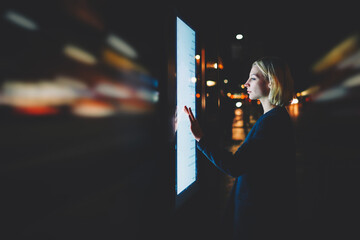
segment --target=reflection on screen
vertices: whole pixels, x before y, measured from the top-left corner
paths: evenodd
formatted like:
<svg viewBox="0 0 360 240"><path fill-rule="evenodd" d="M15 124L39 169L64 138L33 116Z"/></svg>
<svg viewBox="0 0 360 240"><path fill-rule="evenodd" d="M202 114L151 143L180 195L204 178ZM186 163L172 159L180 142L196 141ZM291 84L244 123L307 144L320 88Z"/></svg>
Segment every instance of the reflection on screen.
<svg viewBox="0 0 360 240"><path fill-rule="evenodd" d="M190 123L187 115L183 112L183 108L185 105L191 108L195 116L196 113L195 94L196 89L195 86L196 82L195 67L195 31L182 21L181 19L177 18L177 119L177 141L176 145L177 153L177 184L176 188L177 194L179 194L192 184L196 179L196 144L194 139L190 130Z"/></svg>

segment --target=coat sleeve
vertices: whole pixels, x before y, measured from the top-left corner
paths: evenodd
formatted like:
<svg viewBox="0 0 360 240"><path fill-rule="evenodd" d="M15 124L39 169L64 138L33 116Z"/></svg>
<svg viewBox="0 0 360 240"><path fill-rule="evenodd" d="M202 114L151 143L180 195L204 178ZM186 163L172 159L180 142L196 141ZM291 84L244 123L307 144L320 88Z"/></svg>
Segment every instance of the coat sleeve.
<svg viewBox="0 0 360 240"><path fill-rule="evenodd" d="M234 154L224 149L219 147L212 141L204 136L197 144L197 148L220 170L233 177L237 177L255 169L265 169L270 167L272 157L271 154L277 154L273 151L277 148L275 147L276 140L274 134L275 127L271 126L271 121L261 121L256 128L254 134L243 143Z"/></svg>

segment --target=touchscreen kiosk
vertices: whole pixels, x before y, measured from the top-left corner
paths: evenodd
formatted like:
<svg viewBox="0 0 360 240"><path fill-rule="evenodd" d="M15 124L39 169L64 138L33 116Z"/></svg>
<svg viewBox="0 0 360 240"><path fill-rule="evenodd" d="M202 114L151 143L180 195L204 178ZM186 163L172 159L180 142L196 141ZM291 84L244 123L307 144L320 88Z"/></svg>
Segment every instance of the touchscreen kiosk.
<svg viewBox="0 0 360 240"><path fill-rule="evenodd" d="M194 115L196 116L196 61L195 57L196 39L195 31L181 19L177 16L176 21L176 114L177 118L176 129L176 189L176 205L179 205L193 189L197 179L197 167L196 142L190 130L190 122L187 115L183 110L184 106L187 106L191 108Z"/></svg>

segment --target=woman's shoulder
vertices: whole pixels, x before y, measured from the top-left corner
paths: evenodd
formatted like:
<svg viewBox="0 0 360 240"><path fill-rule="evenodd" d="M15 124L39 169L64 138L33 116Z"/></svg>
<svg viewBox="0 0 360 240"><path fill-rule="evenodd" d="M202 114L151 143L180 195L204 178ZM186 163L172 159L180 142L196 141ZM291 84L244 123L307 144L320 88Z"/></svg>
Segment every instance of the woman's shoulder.
<svg viewBox="0 0 360 240"><path fill-rule="evenodd" d="M260 127L269 127L274 128L272 127L278 126L282 128L286 125L291 124L291 119L285 107L276 107L264 114L258 119L257 124Z"/></svg>
<svg viewBox="0 0 360 240"><path fill-rule="evenodd" d="M269 120L282 118L287 119L289 118L289 115L287 111L286 107L278 106L276 107L275 107L266 113L262 115L259 119L259 120L264 121Z"/></svg>

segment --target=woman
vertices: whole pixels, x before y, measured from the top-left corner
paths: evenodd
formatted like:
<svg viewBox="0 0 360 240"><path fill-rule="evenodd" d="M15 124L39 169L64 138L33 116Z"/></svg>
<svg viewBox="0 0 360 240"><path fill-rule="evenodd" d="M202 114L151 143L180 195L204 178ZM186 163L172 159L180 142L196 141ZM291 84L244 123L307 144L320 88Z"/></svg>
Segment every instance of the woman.
<svg viewBox="0 0 360 240"><path fill-rule="evenodd" d="M184 111L188 114L191 125L191 130L197 142L198 149L217 167L224 172L236 178L229 201L224 226L231 239L295 239L291 235L295 226L296 206L295 153L295 141L293 128L291 120L285 107L289 104L293 97L293 80L288 65L278 57L264 57L254 62L250 71L249 78L245 84L250 100L260 100L264 111L250 131L243 143L234 154L224 149L220 148L204 134L190 108L184 107Z"/></svg>

